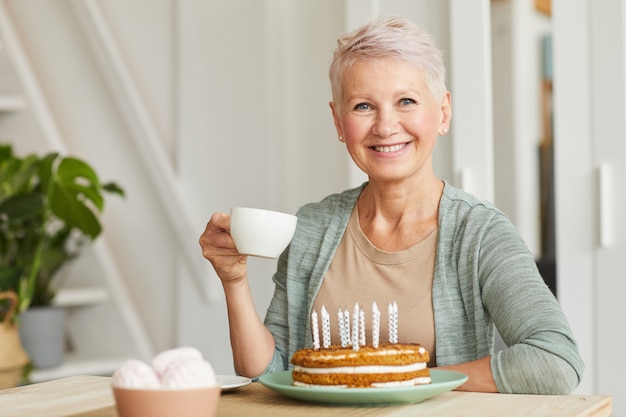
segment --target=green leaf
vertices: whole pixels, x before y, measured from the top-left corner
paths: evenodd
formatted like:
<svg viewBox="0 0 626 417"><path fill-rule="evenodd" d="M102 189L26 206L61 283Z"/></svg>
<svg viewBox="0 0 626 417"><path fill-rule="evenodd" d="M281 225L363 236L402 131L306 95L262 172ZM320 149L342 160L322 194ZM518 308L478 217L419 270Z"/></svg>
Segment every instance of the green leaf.
<svg viewBox="0 0 626 417"><path fill-rule="evenodd" d="M66 252L62 246L56 245L48 245L42 253L40 268L38 274L34 293L31 302L30 306L43 306L50 305L55 295L55 289L53 285L54 278L60 269L72 256Z"/></svg>
<svg viewBox="0 0 626 417"><path fill-rule="evenodd" d="M13 158L12 146L7 144L0 144L0 163L8 159Z"/></svg>
<svg viewBox="0 0 626 417"><path fill-rule="evenodd" d="M0 291L15 290L13 289L17 288L18 282L23 270L23 268L15 266L9 266L5 267L0 267Z"/></svg>
<svg viewBox="0 0 626 417"><path fill-rule="evenodd" d="M122 197L125 197L125 193L124 189L120 187L117 183L113 182L109 182L102 185L103 190L104 190L110 193L116 194Z"/></svg>
<svg viewBox="0 0 626 417"><path fill-rule="evenodd" d="M39 160L36 156L29 156L21 160L16 158L6 159L0 166L0 177L1 179L0 198L9 197L15 194L31 192L39 183L37 176Z"/></svg>
<svg viewBox="0 0 626 417"><path fill-rule="evenodd" d="M51 194L49 197L49 202L51 210L70 227L76 227L89 237L93 239L99 235L101 231L101 226L99 221L90 208L83 203L78 197L78 193L70 188L66 187L59 183L54 183Z"/></svg>
<svg viewBox="0 0 626 417"><path fill-rule="evenodd" d="M43 194L36 192L25 194L19 194L0 201L0 213L6 216L9 224L15 223L40 217L42 217L45 209L45 205Z"/></svg>
<svg viewBox="0 0 626 417"><path fill-rule="evenodd" d="M57 169L57 174L49 191L48 197L51 210L56 216L66 222L68 226L77 228L93 239L101 233L101 225L93 210L102 211L104 204L104 200L99 180L93 169L86 163L76 158L68 157L62 160Z"/></svg>
<svg viewBox="0 0 626 417"><path fill-rule="evenodd" d="M48 154L40 160L37 167L38 171L39 181L41 185L41 188L46 194L50 188L50 182L53 178L53 166L55 161L58 157L58 153L54 152Z"/></svg>
<svg viewBox="0 0 626 417"><path fill-rule="evenodd" d="M17 159L13 158L1 160L0 163L0 182L2 185L2 189L6 189L7 193L11 190L6 188L11 186L17 171L20 169L21 162Z"/></svg>
<svg viewBox="0 0 626 417"><path fill-rule="evenodd" d="M58 168L58 181L61 186L68 189L80 199L85 198L92 202L98 211L102 211L104 203L99 180L94 170L86 163L76 158L67 157L62 160Z"/></svg>

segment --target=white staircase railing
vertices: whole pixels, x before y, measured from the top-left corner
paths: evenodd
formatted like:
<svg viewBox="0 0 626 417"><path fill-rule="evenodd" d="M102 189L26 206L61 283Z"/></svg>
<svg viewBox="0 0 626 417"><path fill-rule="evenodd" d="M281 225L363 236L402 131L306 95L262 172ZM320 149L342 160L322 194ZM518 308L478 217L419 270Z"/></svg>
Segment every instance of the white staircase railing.
<svg viewBox="0 0 626 417"><path fill-rule="evenodd" d="M123 109L124 120L132 130L136 148L142 151L137 153L143 158L143 165L148 173L163 207L167 213L177 239L186 266L192 274L196 284L206 301L210 301L212 294L210 283L213 272L208 263L202 258L198 241L203 225L194 224L192 219L197 218L192 211L192 205L185 190L185 186L176 173L171 162L163 149L161 137L155 124L152 120L145 104L113 34L97 1L91 0L80 0L72 3L99 63L119 108Z"/></svg>

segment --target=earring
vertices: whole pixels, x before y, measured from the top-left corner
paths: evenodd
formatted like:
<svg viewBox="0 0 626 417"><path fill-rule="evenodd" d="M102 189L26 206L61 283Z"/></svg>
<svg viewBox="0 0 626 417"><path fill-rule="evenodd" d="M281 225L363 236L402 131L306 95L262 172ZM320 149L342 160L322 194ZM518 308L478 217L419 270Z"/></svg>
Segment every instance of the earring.
<svg viewBox="0 0 626 417"><path fill-rule="evenodd" d="M340 142L343 142L343 137L341 136L339 136L338 139Z"/></svg>

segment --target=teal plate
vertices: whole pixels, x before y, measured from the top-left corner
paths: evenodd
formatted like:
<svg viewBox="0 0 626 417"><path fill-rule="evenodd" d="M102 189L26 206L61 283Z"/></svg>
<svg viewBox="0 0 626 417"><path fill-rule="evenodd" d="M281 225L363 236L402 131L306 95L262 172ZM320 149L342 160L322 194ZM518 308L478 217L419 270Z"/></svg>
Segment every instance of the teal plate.
<svg viewBox="0 0 626 417"><path fill-rule="evenodd" d="M368 406L375 405L391 405L417 403L442 393L453 390L464 383L469 378L465 374L453 371L431 369L431 384L403 387L375 388L344 388L322 387L301 387L293 386L291 371L282 371L264 375L259 378L259 382L271 390L287 397L304 401L328 404Z"/></svg>

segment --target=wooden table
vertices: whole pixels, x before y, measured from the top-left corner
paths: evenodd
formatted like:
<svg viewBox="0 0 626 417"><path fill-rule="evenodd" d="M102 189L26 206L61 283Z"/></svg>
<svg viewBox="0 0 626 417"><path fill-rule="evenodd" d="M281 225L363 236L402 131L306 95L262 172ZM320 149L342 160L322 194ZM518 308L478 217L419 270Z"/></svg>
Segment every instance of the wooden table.
<svg viewBox="0 0 626 417"><path fill-rule="evenodd" d="M253 383L245 387L222 393L216 417L243 416L276 417L313 416L317 417L336 416L385 416L392 417L415 416L444 416L448 417L463 416L499 417L503 415L509 416L558 417L609 417L612 411L612 397L607 395L572 395L560 396L493 394L457 392L448 392L416 404L396 406L374 407L354 407L322 405L291 400L273 392L258 383ZM7 417L117 417L109 377L77 376L68 378L0 391L0 416Z"/></svg>

